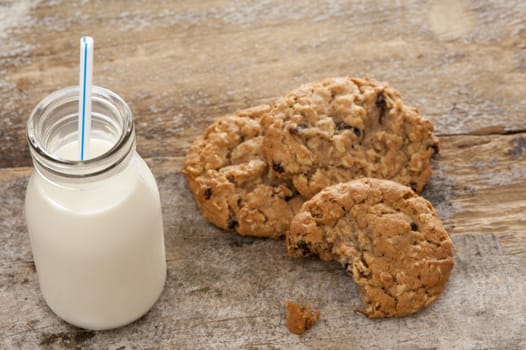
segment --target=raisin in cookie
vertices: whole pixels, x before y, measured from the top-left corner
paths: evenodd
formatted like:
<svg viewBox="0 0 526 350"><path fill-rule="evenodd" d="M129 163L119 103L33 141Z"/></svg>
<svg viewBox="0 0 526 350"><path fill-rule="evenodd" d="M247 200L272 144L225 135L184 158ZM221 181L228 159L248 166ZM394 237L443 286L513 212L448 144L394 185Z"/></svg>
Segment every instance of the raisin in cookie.
<svg viewBox="0 0 526 350"><path fill-rule="evenodd" d="M432 135L433 127L430 121L421 118L417 109L405 106L400 99L398 92L387 85L373 80L345 77L328 79L320 82L307 84L274 101L268 117L270 126L266 132L263 144L263 152L268 164L272 165L273 172L280 178L292 180L295 187L305 198L309 198L327 186L361 177L370 177L388 179L410 186L417 192L421 191L431 175L430 158L433 154L438 152L438 139Z"/></svg>
<svg viewBox="0 0 526 350"><path fill-rule="evenodd" d="M286 240L288 254L294 257L317 255L324 260L336 260L344 266L358 284L362 301L365 306L364 314L372 318L409 315L417 312L437 299L443 290L453 266L452 247L451 242L432 206L428 201L414 193L410 188L388 180L364 178L345 183L334 185L323 190L303 205L299 213L293 218Z"/></svg>
<svg viewBox="0 0 526 350"><path fill-rule="evenodd" d="M235 230L242 235L276 238L283 236L295 212L304 203L291 184L273 177L261 153L261 147L263 139L263 130L260 120L261 115L269 110L269 106L260 106L238 112L238 114L220 119L207 128L203 135L195 140L189 149L183 165L183 172L197 204L206 219L210 222L224 229Z"/></svg>

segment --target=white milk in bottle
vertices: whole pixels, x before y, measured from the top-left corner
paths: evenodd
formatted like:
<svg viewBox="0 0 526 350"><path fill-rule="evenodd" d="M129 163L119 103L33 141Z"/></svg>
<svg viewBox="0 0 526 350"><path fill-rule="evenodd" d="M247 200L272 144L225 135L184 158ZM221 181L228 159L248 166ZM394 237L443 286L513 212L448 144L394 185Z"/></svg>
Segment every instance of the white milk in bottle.
<svg viewBox="0 0 526 350"><path fill-rule="evenodd" d="M96 330L114 328L127 324L140 317L150 309L162 292L166 276L166 269L161 206L156 182L149 168L135 150L135 137L131 112L125 102L112 92L98 87L93 88L92 138L90 144L90 159L78 161L78 147L76 139L78 88L73 87L58 91L44 99L33 112L28 123L28 138L35 168L29 182L26 194L26 219L34 258L43 297L51 309L64 320L79 327Z"/></svg>

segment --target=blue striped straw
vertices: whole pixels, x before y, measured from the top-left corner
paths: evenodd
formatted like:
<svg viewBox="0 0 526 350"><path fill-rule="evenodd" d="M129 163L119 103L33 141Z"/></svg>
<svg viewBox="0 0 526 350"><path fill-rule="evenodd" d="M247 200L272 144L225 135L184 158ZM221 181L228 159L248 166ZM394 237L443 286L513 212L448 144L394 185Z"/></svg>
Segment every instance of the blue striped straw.
<svg viewBox="0 0 526 350"><path fill-rule="evenodd" d="M93 38L85 36L80 39L80 84L79 88L81 95L79 99L79 142L80 161L89 158L91 122L92 96L92 84L93 62Z"/></svg>

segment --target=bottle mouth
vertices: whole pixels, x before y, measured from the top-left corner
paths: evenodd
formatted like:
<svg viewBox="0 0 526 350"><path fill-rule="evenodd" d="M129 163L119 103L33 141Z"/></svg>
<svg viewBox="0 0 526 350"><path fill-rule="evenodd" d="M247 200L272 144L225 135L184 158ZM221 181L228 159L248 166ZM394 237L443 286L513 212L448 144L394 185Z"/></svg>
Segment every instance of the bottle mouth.
<svg viewBox="0 0 526 350"><path fill-rule="evenodd" d="M75 178L80 178L102 174L115 167L125 159L134 148L135 143L133 117L131 110L124 100L112 91L96 86L92 87L92 118L91 137L102 140L113 145L105 152L95 157L82 160L73 160L60 157L56 152L59 148L78 139L78 116L79 86L70 86L54 92L43 99L32 112L27 124L27 139L35 164L57 175Z"/></svg>

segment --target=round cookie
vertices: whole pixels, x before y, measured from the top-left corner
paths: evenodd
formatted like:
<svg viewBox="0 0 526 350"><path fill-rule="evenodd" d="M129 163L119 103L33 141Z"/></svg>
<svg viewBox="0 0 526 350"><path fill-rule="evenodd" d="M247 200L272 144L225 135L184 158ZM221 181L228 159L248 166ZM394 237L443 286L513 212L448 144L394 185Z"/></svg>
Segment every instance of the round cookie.
<svg viewBox="0 0 526 350"><path fill-rule="evenodd" d="M426 307L436 300L444 289L454 264L452 254L452 245L448 235L430 203L413 192L410 188L388 180L363 178L328 187L306 202L292 221L286 240L288 255L295 257L317 255L324 260L335 260L341 263L357 282L365 309L360 311L369 317L374 318L411 315Z"/></svg>
<svg viewBox="0 0 526 350"><path fill-rule="evenodd" d="M269 106L260 106L238 112L234 115L220 119L207 128L202 136L195 139L185 158L182 170L197 204L206 219L210 222L226 230L236 230L239 234L260 237L278 238L284 235L295 212L304 202L289 182L275 178L270 172L261 152L263 137L263 129L260 123L261 116L269 110Z"/></svg>
<svg viewBox="0 0 526 350"><path fill-rule="evenodd" d="M330 185L362 177L369 177L389 179L411 187L417 192L421 191L431 175L430 158L434 153L438 153L438 139L432 135L433 127L430 121L421 118L417 109L405 106L400 99L399 93L386 84L366 79L344 77L328 79L323 81L304 85L273 102L271 111L267 114L269 127L265 134L263 145L263 153L268 164L272 164L273 172L280 178L292 180L294 185L303 197L310 198L322 189Z"/></svg>

